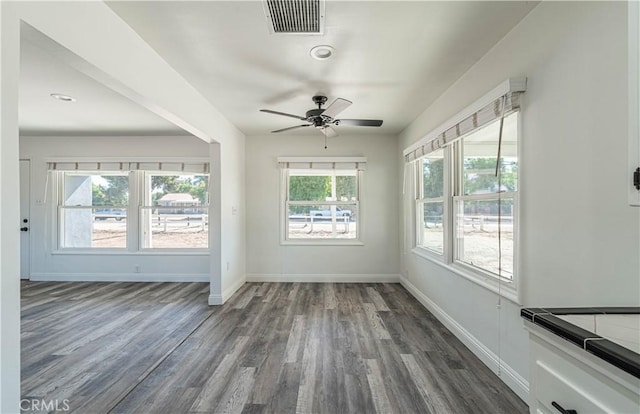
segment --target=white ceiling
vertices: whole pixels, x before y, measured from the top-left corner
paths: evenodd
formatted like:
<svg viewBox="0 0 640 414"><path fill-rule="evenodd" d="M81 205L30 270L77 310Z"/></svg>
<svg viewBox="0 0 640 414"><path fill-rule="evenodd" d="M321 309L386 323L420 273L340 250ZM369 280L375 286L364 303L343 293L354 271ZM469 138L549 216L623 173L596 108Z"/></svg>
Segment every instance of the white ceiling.
<svg viewBox="0 0 640 414"><path fill-rule="evenodd" d="M73 68L35 44L25 39L32 35L23 29L21 48L21 59L19 121L21 135L72 135L185 135L186 132ZM65 102L53 99L50 94L59 93L77 98L77 102Z"/></svg>
<svg viewBox="0 0 640 414"><path fill-rule="evenodd" d="M399 133L481 57L533 8L538 2L515 2L327 1L324 35L270 35L262 1L161 1L115 2L107 3L124 20L172 66L223 114L246 135L265 134L272 130L300 124L294 119L258 112L261 108L302 115L314 106L310 97L319 93L329 96L329 103L338 96L354 102L338 117L349 118L384 119L382 128L337 126L339 134L364 133ZM149 133L178 134L181 130L133 103L62 63L38 48L25 42L23 49L20 114L21 130L44 134L62 130L101 135L108 133L145 131ZM334 57L326 61L316 61L309 56L309 50L317 44L329 44L336 49ZM53 91L78 96L78 102L67 104L49 98Z"/></svg>

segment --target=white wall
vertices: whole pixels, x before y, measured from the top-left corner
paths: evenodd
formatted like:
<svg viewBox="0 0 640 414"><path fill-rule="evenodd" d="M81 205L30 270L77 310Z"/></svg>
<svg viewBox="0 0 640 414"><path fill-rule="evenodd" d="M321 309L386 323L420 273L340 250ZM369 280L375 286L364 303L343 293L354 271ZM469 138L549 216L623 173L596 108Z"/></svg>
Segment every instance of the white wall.
<svg viewBox="0 0 640 414"><path fill-rule="evenodd" d="M244 215L240 214L232 219L227 219L232 206L242 206L244 187L234 185L243 182L244 135L169 65L126 23L102 2L53 2L49 3L22 3L14 5L18 16L46 36L30 39L70 65L214 146L209 152L216 167L216 173L211 176L212 185L219 191L210 215L211 233L210 285L211 289L209 304L220 304L223 300L222 290L226 289L227 297L244 282Z"/></svg>
<svg viewBox="0 0 640 414"><path fill-rule="evenodd" d="M524 96L522 120L520 278L524 306L640 306L640 210L627 205L627 113L626 2L566 3L544 2L538 6L400 135L399 152L509 77L528 76L528 89ZM491 366L500 358L508 367L503 379L523 396L528 376L528 338L519 315L520 305L503 300L499 325L495 294L445 269L415 255L406 248L402 261L408 282L425 301L438 307L454 328ZM410 240L408 231L403 233L404 240Z"/></svg>
<svg viewBox="0 0 640 414"><path fill-rule="evenodd" d="M247 211L245 203L246 184L245 179L245 139L224 143L221 147L221 166L223 179L221 185L222 202L221 209L221 234L222 238L221 253L221 288L222 302L226 301L246 280L246 267L245 263L246 255L246 233L245 222Z"/></svg>
<svg viewBox="0 0 640 414"><path fill-rule="evenodd" d="M12 13L5 8L6 2L0 2L0 9L0 194L0 368L0 413L11 413L19 411L18 404L20 395L20 315L19 248L20 244L19 221L19 204L14 201L19 199L18 126L18 113L19 41L19 22Z"/></svg>
<svg viewBox="0 0 640 414"><path fill-rule="evenodd" d="M248 280L259 280L358 281L397 280L399 267L398 238L397 162L396 158L397 144L396 137L375 135L342 135L329 141L325 151L322 136L301 136L285 133L278 135L248 137L246 153L247 235L247 266ZM280 244L280 172L277 162L277 156L367 156L367 169L364 173L361 202L362 238L365 246L293 246Z"/></svg>
<svg viewBox="0 0 640 414"><path fill-rule="evenodd" d="M18 119L17 115L19 68L20 22L25 22L53 40L47 45L54 48L50 51L70 65L119 92L162 117L175 123L204 141L221 147L217 157L227 157L211 180L219 191L217 209L210 212L210 222L220 224L211 228L212 239L218 240L218 250L211 250L210 273L211 296L222 299L222 247L235 248L238 252L226 252L232 271L225 276L225 284L240 286L243 279L244 257L244 214L225 223L224 233L221 225L224 215L222 208L231 205L243 205L243 187L231 188L225 183L242 183L244 135L167 63L103 2L0 2L2 23L0 27L2 84L0 101L1 119L0 186L2 193L0 200L0 224L2 231L0 242L0 259L1 264L0 293L2 300L0 307L1 338L0 357L0 412L18 412L19 392L19 286L18 258L19 234L18 227L11 231L19 220L18 205L14 202L19 198L18 183Z"/></svg>
<svg viewBox="0 0 640 414"><path fill-rule="evenodd" d="M53 158L120 158L125 159L135 157L145 158L162 157L170 158L183 157L200 158L208 153L208 144L197 138L190 136L179 136L175 137L20 137L20 159L30 159L31 173L30 193L31 207L30 239L31 245L31 280L38 280L163 281L209 281L209 253L201 253L197 255L183 255L164 252L159 254L137 252L116 254L55 254L56 249L51 240L55 225L55 199L52 193L51 181L45 205L37 202L44 199L47 165L45 160ZM139 266L140 272L135 272L135 266Z"/></svg>

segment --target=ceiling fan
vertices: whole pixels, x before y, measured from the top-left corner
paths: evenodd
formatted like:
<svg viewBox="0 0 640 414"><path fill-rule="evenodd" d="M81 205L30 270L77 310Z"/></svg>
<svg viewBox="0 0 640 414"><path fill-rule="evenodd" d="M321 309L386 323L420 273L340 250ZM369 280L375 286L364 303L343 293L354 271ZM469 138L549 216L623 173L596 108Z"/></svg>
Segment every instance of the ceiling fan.
<svg viewBox="0 0 640 414"><path fill-rule="evenodd" d="M380 120L352 119L335 119L336 116L352 104L352 102L342 98L335 99L327 108L323 109L321 106L327 102L327 96L312 96L313 103L317 104L318 108L307 111L305 116L300 116L271 110L265 109L259 110L263 112L295 118L309 123L271 131L273 133L277 133L304 127L313 126L321 131L325 137L335 137L339 135L331 126L345 125L352 126L361 126L380 127L384 121Z"/></svg>

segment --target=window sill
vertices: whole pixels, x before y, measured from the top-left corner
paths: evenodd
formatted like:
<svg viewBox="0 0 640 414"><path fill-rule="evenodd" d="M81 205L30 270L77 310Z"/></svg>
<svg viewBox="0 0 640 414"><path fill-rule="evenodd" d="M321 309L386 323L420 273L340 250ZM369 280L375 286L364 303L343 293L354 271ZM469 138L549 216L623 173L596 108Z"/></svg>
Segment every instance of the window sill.
<svg viewBox="0 0 640 414"><path fill-rule="evenodd" d="M75 250L69 249L59 250L51 252L52 255L86 255L107 256L111 255L130 256L154 256L158 255L169 256L206 256L210 255L210 251L207 249L188 249L183 250L173 249L163 249L135 251L136 252L129 251L122 249L87 250L79 249Z"/></svg>
<svg viewBox="0 0 640 414"><path fill-rule="evenodd" d="M488 275L485 276L467 269L463 266L453 263L445 263L443 258L430 253L420 248L413 248L412 253L446 269L453 273L466 279L518 305L523 305L518 297L518 293L513 283L505 281L501 282L496 278Z"/></svg>
<svg viewBox="0 0 640 414"><path fill-rule="evenodd" d="M294 240L283 240L279 243L284 246L364 246L363 242L359 240L325 240L320 239L316 240L300 241Z"/></svg>
<svg viewBox="0 0 640 414"><path fill-rule="evenodd" d="M416 247L412 249L413 253L423 258L436 262L444 263L444 260L443 255L437 253L422 247Z"/></svg>

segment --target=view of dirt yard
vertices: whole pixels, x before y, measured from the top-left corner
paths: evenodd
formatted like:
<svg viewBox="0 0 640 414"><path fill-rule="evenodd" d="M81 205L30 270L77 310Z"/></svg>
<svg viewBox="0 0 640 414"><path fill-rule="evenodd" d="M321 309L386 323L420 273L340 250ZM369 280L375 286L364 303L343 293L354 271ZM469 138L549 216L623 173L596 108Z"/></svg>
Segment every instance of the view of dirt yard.
<svg viewBox="0 0 640 414"><path fill-rule="evenodd" d="M208 224L206 217L198 216L194 217L185 215L165 215L161 216L153 215L151 222L151 244L142 248L208 248ZM126 220L118 221L114 219L108 219L94 222L93 227L92 247L113 248L126 248Z"/></svg>
<svg viewBox="0 0 640 414"><path fill-rule="evenodd" d="M500 273L498 255L499 251L497 219L492 221L488 219L481 222L477 220L466 220L457 233L461 253L459 257L462 261L484 269L496 274ZM502 268L502 276L510 280L513 274L513 225L511 221L502 222L501 231ZM443 243L443 229L441 224L432 224L424 230L423 245L441 251ZM511 217L503 217L503 220L507 219L511 220Z"/></svg>
<svg viewBox="0 0 640 414"><path fill-rule="evenodd" d="M160 217L154 215L151 221L151 244L143 248L208 248L208 222L203 225L201 216L175 215L164 215ZM474 221L466 221L457 234L460 238L461 260L497 274L499 270L498 255L498 230L496 221L486 220L481 223ZM357 235L357 222L339 219L335 222L335 237L333 233L333 222L327 219L317 219L313 220L297 218L291 218L289 222L289 239L335 238L344 239L355 239ZM107 248L126 248L126 220L119 221L109 219L94 222L92 246ZM501 227L502 269L502 277L511 278L513 271L513 226L511 222L505 222ZM432 223L424 230L423 245L438 250L442 250L443 238L443 229L440 223Z"/></svg>
<svg viewBox="0 0 640 414"><path fill-rule="evenodd" d="M344 218L336 218L335 237L333 234L333 224L331 219L317 218L310 220L310 218L304 218L292 217L289 221L289 239L309 239L326 238L355 239L357 236L357 222Z"/></svg>

